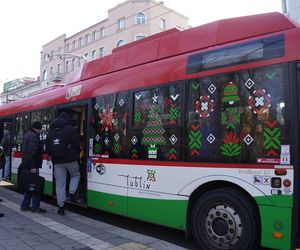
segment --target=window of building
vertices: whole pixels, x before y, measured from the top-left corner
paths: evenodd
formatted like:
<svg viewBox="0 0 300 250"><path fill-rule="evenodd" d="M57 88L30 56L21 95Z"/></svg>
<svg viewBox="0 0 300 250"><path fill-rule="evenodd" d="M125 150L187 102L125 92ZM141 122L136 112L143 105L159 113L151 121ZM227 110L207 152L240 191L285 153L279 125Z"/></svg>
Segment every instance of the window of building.
<svg viewBox="0 0 300 250"><path fill-rule="evenodd" d="M77 40L73 41L73 49L74 51L77 47L77 41L75 41Z"/></svg>
<svg viewBox="0 0 300 250"><path fill-rule="evenodd" d="M81 63L81 61L79 57L77 60L77 67L80 67Z"/></svg>
<svg viewBox="0 0 300 250"><path fill-rule="evenodd" d="M43 80L47 80L48 79L47 74L47 70L44 70L43 73Z"/></svg>
<svg viewBox="0 0 300 250"><path fill-rule="evenodd" d="M136 24L145 24L146 22L146 15L143 13L141 12L137 14L136 17Z"/></svg>
<svg viewBox="0 0 300 250"><path fill-rule="evenodd" d="M166 28L166 20L162 18L160 20L160 29L165 30Z"/></svg>
<svg viewBox="0 0 300 250"><path fill-rule="evenodd" d="M54 74L54 70L52 66L50 69L50 76L52 77Z"/></svg>
<svg viewBox="0 0 300 250"><path fill-rule="evenodd" d="M126 41L124 39L120 39L117 43L116 47L118 47L122 46L126 44Z"/></svg>
<svg viewBox="0 0 300 250"><path fill-rule="evenodd" d="M84 40L81 36L79 39L79 43L80 47L84 46Z"/></svg>
<svg viewBox="0 0 300 250"><path fill-rule="evenodd" d="M121 18L120 18L117 23L118 23L118 30L124 29L125 27L125 17Z"/></svg>
<svg viewBox="0 0 300 250"><path fill-rule="evenodd" d="M96 50L93 50L91 54L92 59L93 58L96 58Z"/></svg>
<svg viewBox="0 0 300 250"><path fill-rule="evenodd" d="M99 50L99 56L100 58L104 56L104 47L100 47Z"/></svg>
<svg viewBox="0 0 300 250"><path fill-rule="evenodd" d="M144 34L137 34L139 35L135 35L135 41L145 38L147 36Z"/></svg>
<svg viewBox="0 0 300 250"><path fill-rule="evenodd" d="M69 61L66 61L65 68L66 73L68 73L70 71L70 67L69 63L70 65Z"/></svg>
<svg viewBox="0 0 300 250"><path fill-rule="evenodd" d="M83 55L87 58L89 57L89 53L88 52Z"/></svg>
<svg viewBox="0 0 300 250"><path fill-rule="evenodd" d="M66 46L66 52L70 52L71 50L71 44L69 42Z"/></svg>
<svg viewBox="0 0 300 250"><path fill-rule="evenodd" d="M100 38L104 38L105 36L105 28L103 27L101 28L100 29Z"/></svg>
<svg viewBox="0 0 300 250"><path fill-rule="evenodd" d="M61 66L60 62L57 66L57 73L62 73Z"/></svg>
<svg viewBox="0 0 300 250"><path fill-rule="evenodd" d="M45 64L48 60L49 56L48 54L44 54L43 61Z"/></svg>
<svg viewBox="0 0 300 250"><path fill-rule="evenodd" d="M96 31L93 31L92 34L92 41L95 41L96 39Z"/></svg>
<svg viewBox="0 0 300 250"><path fill-rule="evenodd" d="M71 70L73 71L75 68L75 58L73 58L72 61Z"/></svg>
<svg viewBox="0 0 300 250"><path fill-rule="evenodd" d="M85 37L85 44L89 44L90 42L90 35L88 33Z"/></svg>

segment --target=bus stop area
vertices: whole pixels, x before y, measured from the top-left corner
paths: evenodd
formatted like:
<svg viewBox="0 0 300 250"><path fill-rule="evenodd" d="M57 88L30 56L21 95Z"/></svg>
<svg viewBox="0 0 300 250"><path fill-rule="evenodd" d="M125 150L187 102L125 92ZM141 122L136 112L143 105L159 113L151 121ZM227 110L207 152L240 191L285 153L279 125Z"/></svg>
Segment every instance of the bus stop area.
<svg viewBox="0 0 300 250"><path fill-rule="evenodd" d="M0 218L0 250L5 249L15 250L40 249L44 250L69 249L79 249L83 250L94 249L100 249L119 250L126 249L130 250L151 249L158 249L162 250L166 249L186 249L165 241L134 232L92 219L83 216L66 210L66 216L57 215L57 207L42 201L40 206L48 211L46 213L34 213L30 211L21 211L20 206L23 196L19 193L4 187L12 184L2 181L0 184L0 197L3 201L0 204L0 212L4 213L4 217Z"/></svg>

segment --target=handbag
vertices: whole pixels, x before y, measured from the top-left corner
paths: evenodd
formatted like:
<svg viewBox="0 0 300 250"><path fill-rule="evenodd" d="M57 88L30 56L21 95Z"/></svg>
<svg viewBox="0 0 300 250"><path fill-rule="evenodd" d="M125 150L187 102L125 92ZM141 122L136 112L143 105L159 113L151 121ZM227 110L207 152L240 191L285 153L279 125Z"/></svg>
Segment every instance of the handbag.
<svg viewBox="0 0 300 250"><path fill-rule="evenodd" d="M29 192L33 193L42 194L44 190L45 180L45 178L40 176L36 174L31 173L30 170L26 169L25 169L20 166L18 169L18 178L17 182L18 186L20 192Z"/></svg>

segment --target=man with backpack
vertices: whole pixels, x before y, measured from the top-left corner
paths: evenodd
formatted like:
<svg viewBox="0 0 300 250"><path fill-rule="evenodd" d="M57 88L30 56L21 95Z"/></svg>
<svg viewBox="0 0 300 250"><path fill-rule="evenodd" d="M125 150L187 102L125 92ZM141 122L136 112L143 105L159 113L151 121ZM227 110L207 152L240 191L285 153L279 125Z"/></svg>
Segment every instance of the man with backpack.
<svg viewBox="0 0 300 250"><path fill-rule="evenodd" d="M64 207L66 196L66 186L67 172L69 173L71 178L69 188L69 193L70 201L76 202L75 194L80 180L80 176L78 160L80 153L80 137L79 133L73 125L73 122L70 116L66 113L62 111L57 118L52 121L50 125L50 129L47 135L47 151L51 158L54 166L54 172L56 183L56 191L57 203L59 207L58 214L63 215L65 214Z"/></svg>

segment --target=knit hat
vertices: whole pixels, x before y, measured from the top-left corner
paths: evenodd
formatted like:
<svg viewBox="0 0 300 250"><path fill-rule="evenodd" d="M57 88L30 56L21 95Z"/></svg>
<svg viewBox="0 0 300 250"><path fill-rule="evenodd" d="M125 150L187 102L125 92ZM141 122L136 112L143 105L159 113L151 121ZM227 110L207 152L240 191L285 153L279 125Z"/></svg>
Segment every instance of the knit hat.
<svg viewBox="0 0 300 250"><path fill-rule="evenodd" d="M42 125L41 122L37 121L36 121L32 123L31 128L33 129L37 129L41 130L42 129Z"/></svg>

